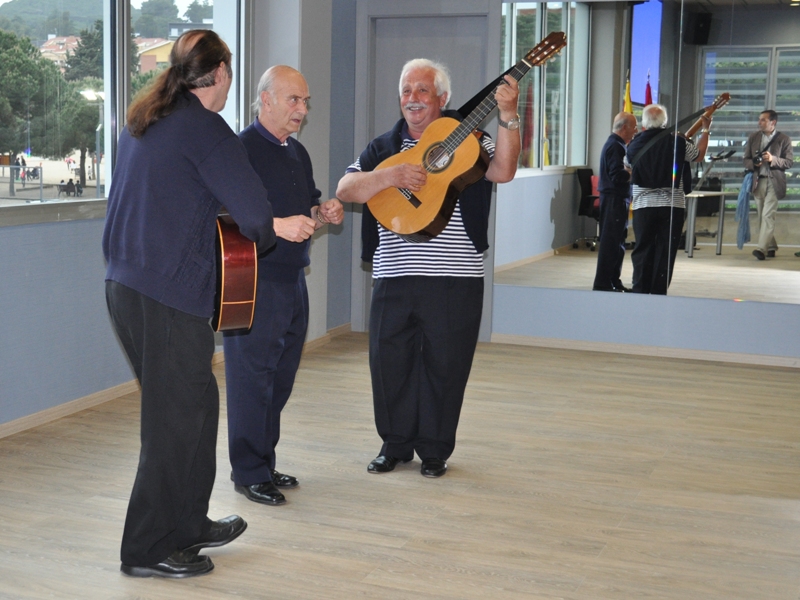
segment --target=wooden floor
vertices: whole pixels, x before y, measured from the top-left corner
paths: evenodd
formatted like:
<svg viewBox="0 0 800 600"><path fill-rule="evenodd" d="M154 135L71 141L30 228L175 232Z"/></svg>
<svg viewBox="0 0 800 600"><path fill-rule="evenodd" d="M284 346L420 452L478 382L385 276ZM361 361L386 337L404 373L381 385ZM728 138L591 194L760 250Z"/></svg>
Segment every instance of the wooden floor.
<svg viewBox="0 0 800 600"><path fill-rule="evenodd" d="M113 599L482 599L743 599L798 600L800 593L800 370L487 344L479 345L455 449L447 476L434 481L420 476L418 460L383 476L369 475L365 468L380 446L372 421L365 335L347 334L305 355L294 395L284 413L278 468L301 479L301 487L286 492L290 503L277 508L253 504L234 492L228 473L225 427L220 430L218 452L219 471L211 505L212 518L238 512L250 522L246 534L227 547L208 551L217 567L209 576L180 581L130 579L119 573L118 545L138 451L138 393L0 441L0 598Z"/></svg>
<svg viewBox="0 0 800 600"><path fill-rule="evenodd" d="M675 296L800 304L800 258L794 255L800 248L788 246L779 250L775 258L759 261L752 255L754 245L746 245L741 251L734 245L724 245L720 255L716 255L715 242L700 239L691 259L682 249L678 252L669 294ZM553 256L511 268L498 270L494 276L494 283L537 287L588 290L592 289L597 263L597 253L582 247L576 249L566 249ZM629 250L625 256L621 278L626 287L631 285L633 269Z"/></svg>

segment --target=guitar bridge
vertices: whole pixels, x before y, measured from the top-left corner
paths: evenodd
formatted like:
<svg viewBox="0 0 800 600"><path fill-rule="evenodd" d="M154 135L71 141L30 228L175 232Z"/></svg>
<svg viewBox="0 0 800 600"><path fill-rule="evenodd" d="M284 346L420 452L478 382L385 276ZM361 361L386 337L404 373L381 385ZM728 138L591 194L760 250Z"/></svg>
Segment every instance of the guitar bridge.
<svg viewBox="0 0 800 600"><path fill-rule="evenodd" d="M412 192L407 189L403 188L398 188L400 192L409 202L415 208L419 208L421 203L412 193Z"/></svg>

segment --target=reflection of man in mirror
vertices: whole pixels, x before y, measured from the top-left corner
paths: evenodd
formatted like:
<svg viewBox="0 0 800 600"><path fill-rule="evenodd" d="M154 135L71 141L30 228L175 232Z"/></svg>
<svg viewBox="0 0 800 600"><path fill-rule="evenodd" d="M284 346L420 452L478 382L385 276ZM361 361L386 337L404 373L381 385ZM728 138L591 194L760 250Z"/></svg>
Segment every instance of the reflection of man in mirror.
<svg viewBox="0 0 800 600"><path fill-rule="evenodd" d="M642 131L628 146L628 159L632 166L632 193L633 225L636 242L632 255L633 269L633 292L666 295L671 278L685 216L685 196L682 183L690 162L701 162L704 158L708 142L711 117L701 116L702 129L696 144L680 135L662 133L667 125L668 117L665 106L652 103L644 108L642 116ZM678 166L674 174L673 164Z"/></svg>
<svg viewBox="0 0 800 600"><path fill-rule="evenodd" d="M787 188L785 173L793 164L792 142L788 136L776 131L778 116L774 110L764 110L759 117L759 131L750 135L745 145L744 164L746 170L753 172L753 194L756 201L759 233L757 247L752 254L759 260L774 256L778 247L774 236L775 218L779 200L785 197Z"/></svg>
<svg viewBox="0 0 800 600"><path fill-rule="evenodd" d="M630 171L624 164L626 146L633 138L637 130L636 116L622 111L613 119L612 132L602 150L600 160L598 190L600 206L600 235L597 268L592 290L624 292L630 290L624 286L620 278L625 252L624 244L627 233L628 210L631 194Z"/></svg>

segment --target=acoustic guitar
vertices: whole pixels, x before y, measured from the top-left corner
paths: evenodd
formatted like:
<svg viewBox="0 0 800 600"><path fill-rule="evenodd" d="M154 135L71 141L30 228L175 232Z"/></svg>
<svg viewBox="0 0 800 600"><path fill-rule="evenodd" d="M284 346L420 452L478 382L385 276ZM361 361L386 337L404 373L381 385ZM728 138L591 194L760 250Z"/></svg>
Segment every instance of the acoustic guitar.
<svg viewBox="0 0 800 600"><path fill-rule="evenodd" d="M404 188L388 188L378 193L367 202L370 211L385 228L412 242L428 241L440 233L450 220L461 191L484 176L489 165L489 157L473 132L497 105L494 90L462 122L448 117L439 118L428 125L415 147L386 159L377 166L376 170L403 164L423 165L427 172L427 182L420 191L414 192ZM562 32L552 32L510 70L509 74L518 81L534 66L540 65L557 54L566 44L566 35Z"/></svg>
<svg viewBox="0 0 800 600"><path fill-rule="evenodd" d="M233 219L228 214L220 214L217 219L217 242L216 246L217 268L217 283L215 305L215 313L212 319L212 326L215 331L222 331L240 329L249 329L252 324L255 306L257 279L257 253L255 243L243 236Z"/></svg>

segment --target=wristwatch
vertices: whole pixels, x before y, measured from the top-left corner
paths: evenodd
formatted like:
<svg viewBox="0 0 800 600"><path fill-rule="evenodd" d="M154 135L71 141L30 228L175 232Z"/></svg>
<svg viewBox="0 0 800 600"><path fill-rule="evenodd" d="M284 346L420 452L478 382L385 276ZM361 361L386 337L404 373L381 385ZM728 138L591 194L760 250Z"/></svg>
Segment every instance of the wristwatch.
<svg viewBox="0 0 800 600"><path fill-rule="evenodd" d="M515 118L508 121L503 121L498 115L498 125L509 130L518 130L520 127L520 117L518 113Z"/></svg>

